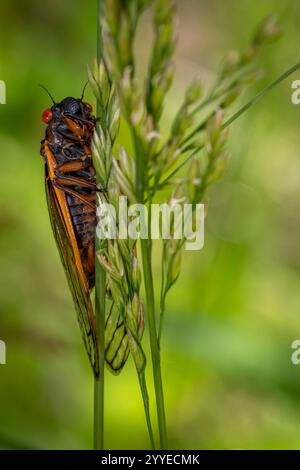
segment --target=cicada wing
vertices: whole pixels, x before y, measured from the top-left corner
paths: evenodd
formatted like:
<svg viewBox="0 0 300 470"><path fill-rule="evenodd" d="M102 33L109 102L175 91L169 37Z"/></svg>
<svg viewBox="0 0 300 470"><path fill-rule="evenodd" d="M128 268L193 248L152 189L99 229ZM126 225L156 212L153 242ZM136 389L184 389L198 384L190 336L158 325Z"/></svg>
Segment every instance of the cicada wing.
<svg viewBox="0 0 300 470"><path fill-rule="evenodd" d="M53 231L71 292L75 306L78 320L85 346L95 375L99 377L99 363L97 339L94 317L93 308L88 288L84 285L75 259L74 250L79 249L76 247L72 247L65 221L57 198L55 190L50 179L46 179L46 195L50 218Z"/></svg>

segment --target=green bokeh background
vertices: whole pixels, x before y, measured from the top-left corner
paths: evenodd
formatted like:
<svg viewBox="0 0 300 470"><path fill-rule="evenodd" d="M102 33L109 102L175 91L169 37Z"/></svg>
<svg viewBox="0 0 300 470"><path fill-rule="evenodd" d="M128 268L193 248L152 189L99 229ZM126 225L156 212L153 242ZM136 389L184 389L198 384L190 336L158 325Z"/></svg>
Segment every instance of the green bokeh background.
<svg viewBox="0 0 300 470"><path fill-rule="evenodd" d="M204 249L200 252L185 253L181 277L169 298L162 352L162 357L170 447L179 449L258 448L300 448L300 368L291 364L291 342L300 338L300 201L299 108L291 104L291 82L300 77L300 72L282 84L238 122L232 126L229 150L231 156L226 175L210 192ZM0 174L0 267L0 338L7 344L7 365L0 365L0 448L91 449L93 382L77 326L71 299L50 228L43 188L43 166L39 153L39 144L44 131L40 116L43 109L49 106L49 99L37 84L45 84L58 100L69 95L78 96L86 79L86 64L93 62L96 45L96 3L77 0L2 0L0 6L0 78L7 84L7 104L0 106L1 169ZM268 13L277 12L285 34L280 42L268 47L260 57L260 63L266 65L267 77L248 92L248 98L299 59L299 42L300 4L295 0L267 0L263 2L247 0L182 0L178 2L178 47L176 55L177 72L165 115L167 125L178 106L185 86L195 76L200 76L206 84L212 83L223 53L233 48L243 49L255 25ZM106 448L148 448L148 441L139 389L131 359L119 377L106 374ZM145 15L136 48L142 74L146 64L151 36L150 17ZM159 286L159 264L157 260L155 278ZM151 385L151 374L148 366L148 380ZM143 344L149 343L146 333Z"/></svg>

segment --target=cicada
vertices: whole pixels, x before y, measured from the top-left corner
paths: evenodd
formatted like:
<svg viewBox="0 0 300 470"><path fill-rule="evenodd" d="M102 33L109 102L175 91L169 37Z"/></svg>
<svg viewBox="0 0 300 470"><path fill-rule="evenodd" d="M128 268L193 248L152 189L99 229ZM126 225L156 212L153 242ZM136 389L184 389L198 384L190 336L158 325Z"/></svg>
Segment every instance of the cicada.
<svg viewBox="0 0 300 470"><path fill-rule="evenodd" d="M95 319L91 297L91 292L95 284L95 237L97 221L96 212L96 194L106 190L97 186L96 181L96 176L91 153L91 142L97 119L93 114L93 107L82 98L67 97L57 104L46 89L53 102L53 106L45 110L42 115L43 122L47 125L45 136L41 143L41 155L45 163L45 187L49 213L53 231L74 302L85 346L95 375L99 377L99 358ZM127 332L122 319L116 312L112 304L106 319L106 334L105 361L112 373L119 373L127 359L129 353Z"/></svg>
<svg viewBox="0 0 300 470"><path fill-rule="evenodd" d="M79 323L87 352L95 374L99 376L99 362L95 321L90 292L95 282L94 256L96 220L96 193L101 190L97 186L90 148L92 135L95 127L96 120L92 113L92 106L81 99L67 97L57 104L53 99L53 106L45 110L42 115L43 122L47 124L45 139L41 143L41 154L45 163L45 184L47 201L51 224L76 308Z"/></svg>

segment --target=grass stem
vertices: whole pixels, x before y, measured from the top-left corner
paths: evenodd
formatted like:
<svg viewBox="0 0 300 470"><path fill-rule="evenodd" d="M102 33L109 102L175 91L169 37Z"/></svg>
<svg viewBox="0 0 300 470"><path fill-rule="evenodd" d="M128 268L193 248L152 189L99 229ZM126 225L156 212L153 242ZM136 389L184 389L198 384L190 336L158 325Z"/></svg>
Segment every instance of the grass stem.
<svg viewBox="0 0 300 470"><path fill-rule="evenodd" d="M104 345L105 335L104 337L105 329L105 286L106 278L105 273L98 262L97 263L95 269L95 310L96 326L98 341L99 363L100 374L98 378L95 378L94 387L94 450L104 450Z"/></svg>
<svg viewBox="0 0 300 470"><path fill-rule="evenodd" d="M151 240L141 239L141 248L145 289L147 306L147 314L149 329L151 356L156 403L158 424L159 430L160 449L167 449L167 444L166 419L165 412L162 379L159 343L158 343L156 323L155 304L151 254ZM143 152L139 144L139 140L133 127L131 129L135 152L136 160L136 179L135 183L138 200L142 203L144 202L144 174L145 168ZM151 202L150 200L148 214L148 226L151 226Z"/></svg>
<svg viewBox="0 0 300 470"><path fill-rule="evenodd" d="M151 253L148 244L148 240L141 239L141 246L143 265L143 269L146 295L147 307L147 313L149 328L150 342L152 362L153 375L155 391L158 423L160 440L160 448L164 450L167 448L166 415L165 417L164 399L161 369L160 352L157 335L155 312L154 289L151 262Z"/></svg>
<svg viewBox="0 0 300 470"><path fill-rule="evenodd" d="M152 450L155 450L155 443L154 436L152 428L150 412L149 403L149 397L147 387L145 374L145 370L138 372L139 383L143 400L145 415L147 426L149 436Z"/></svg>
<svg viewBox="0 0 300 470"><path fill-rule="evenodd" d="M104 375L105 335L105 307L106 285L106 274L97 259L95 259L95 316L98 341L99 365L100 373L99 378L95 378L94 387L94 450L104 450ZM102 58L102 47L100 21L101 0L97 0L97 61L99 65ZM95 241L95 251L99 251L99 242L96 236ZM97 102L97 116L99 113L100 106Z"/></svg>

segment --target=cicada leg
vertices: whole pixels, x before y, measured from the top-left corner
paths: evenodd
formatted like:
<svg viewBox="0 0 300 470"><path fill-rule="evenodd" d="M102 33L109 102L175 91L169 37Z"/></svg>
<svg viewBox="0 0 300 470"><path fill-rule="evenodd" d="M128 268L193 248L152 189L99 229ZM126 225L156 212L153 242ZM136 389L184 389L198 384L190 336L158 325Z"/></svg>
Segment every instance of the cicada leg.
<svg viewBox="0 0 300 470"><path fill-rule="evenodd" d="M86 196L82 194L77 191L72 189L65 185L61 184L55 179L52 180L54 186L58 189L59 189L65 193L72 195L77 198L90 207L94 209L95 207L95 202L96 196L94 195L90 196Z"/></svg>
<svg viewBox="0 0 300 470"><path fill-rule="evenodd" d="M55 171L56 181L59 183L63 185L72 185L81 186L85 188L89 188L97 192L103 192L103 190L101 189L94 183L89 182L81 178L70 176L65 176L58 171L57 170Z"/></svg>

